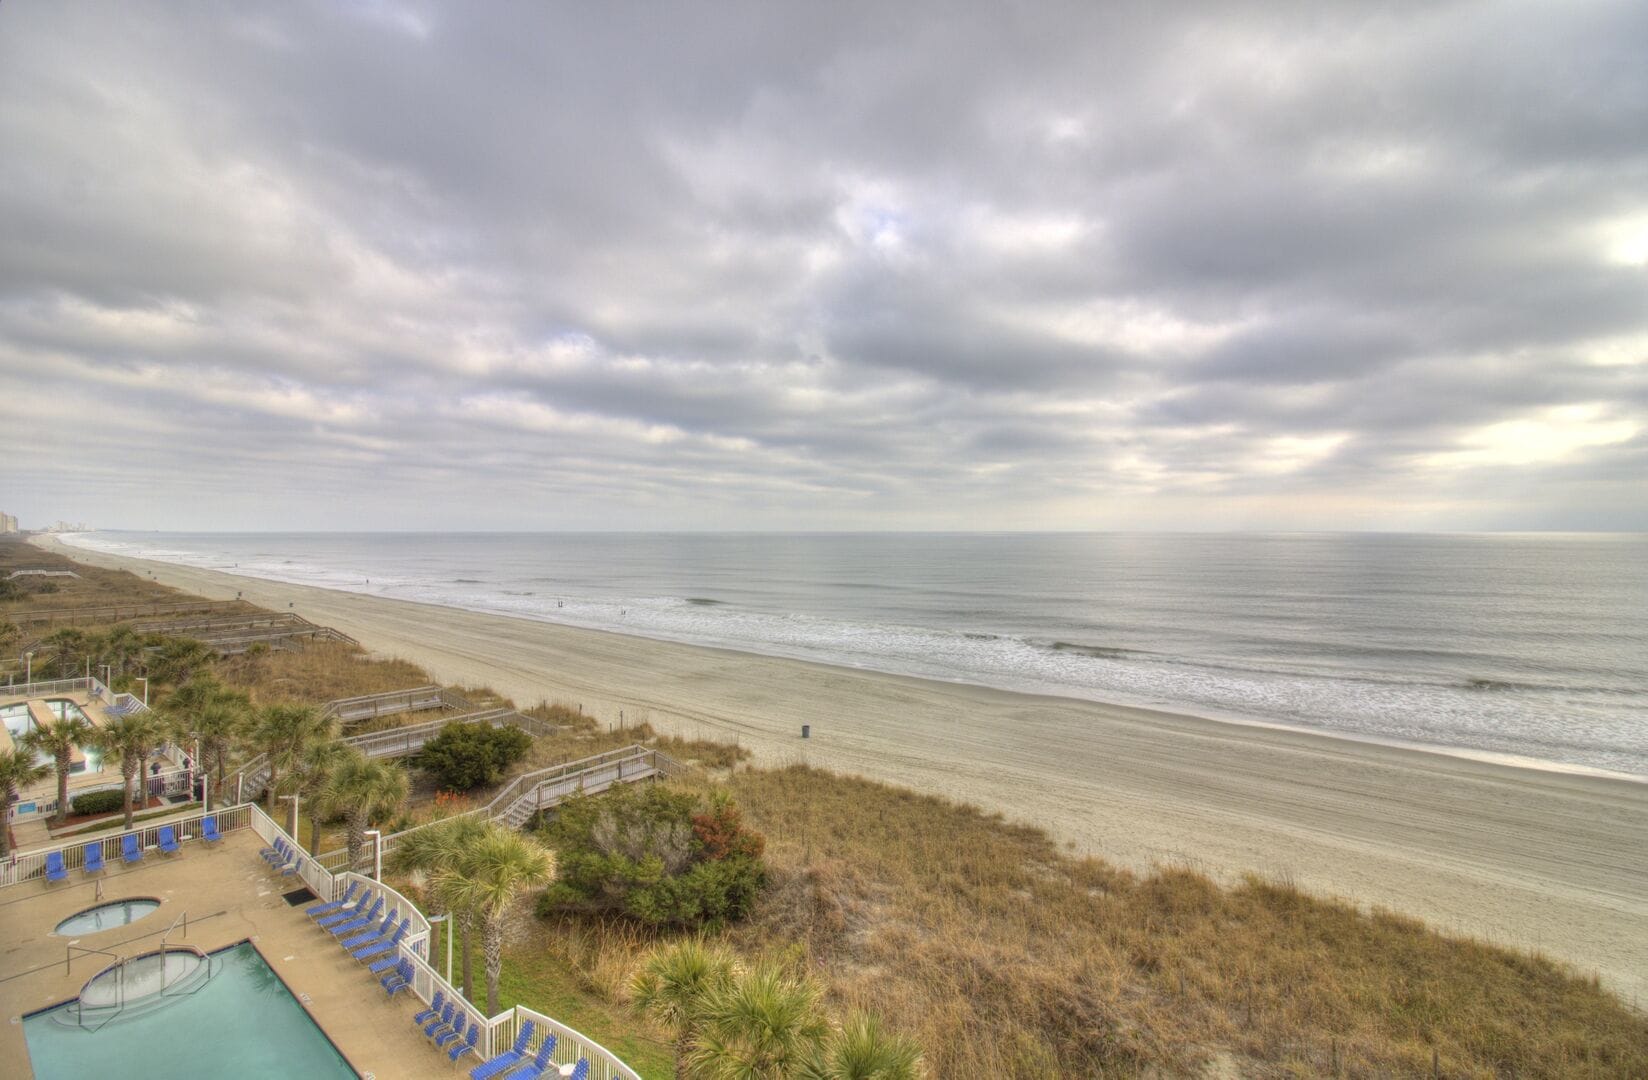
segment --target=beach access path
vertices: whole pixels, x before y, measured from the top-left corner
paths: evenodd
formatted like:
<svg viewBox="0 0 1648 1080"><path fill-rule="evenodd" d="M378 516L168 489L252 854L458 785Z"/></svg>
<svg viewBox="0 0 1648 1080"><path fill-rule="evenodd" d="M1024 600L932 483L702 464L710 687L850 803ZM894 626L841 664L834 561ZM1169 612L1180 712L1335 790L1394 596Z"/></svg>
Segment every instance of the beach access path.
<svg viewBox="0 0 1648 1080"><path fill-rule="evenodd" d="M85 563L130 569L202 597L245 599L276 610L294 609L357 638L375 652L416 662L442 682L488 685L524 706L543 699L581 706L606 724L649 722L661 732L738 741L765 764L804 762L966 801L1048 830L1070 849L1142 871L1156 864L1184 864L1230 882L1248 871L1288 880L1308 890L1421 917L1436 928L1543 951L1600 976L1627 1001L1648 1008L1648 783L1522 768L1306 733L1226 723L1178 714L894 676L246 578L71 548L48 537L36 540Z"/></svg>

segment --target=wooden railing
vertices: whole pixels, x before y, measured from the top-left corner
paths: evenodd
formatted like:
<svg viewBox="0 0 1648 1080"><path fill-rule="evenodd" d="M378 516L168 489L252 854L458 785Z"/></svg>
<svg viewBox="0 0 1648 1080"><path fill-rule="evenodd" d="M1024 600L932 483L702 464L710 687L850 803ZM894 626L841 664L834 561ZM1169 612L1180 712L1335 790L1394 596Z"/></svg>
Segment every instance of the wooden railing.
<svg viewBox="0 0 1648 1080"><path fill-rule="evenodd" d="M379 717L446 707L446 693L442 687L431 684L407 689L336 699L322 708L323 717L334 718L343 723Z"/></svg>
<svg viewBox="0 0 1648 1080"><path fill-rule="evenodd" d="M168 614L244 609L247 605L238 600L218 601L202 601L137 604L60 609L37 609L20 611L8 614L6 618L22 629L38 626L55 627L122 622Z"/></svg>
<svg viewBox="0 0 1648 1080"><path fill-rule="evenodd" d="M485 804L454 816L480 816L487 820L500 820L517 827L522 822L510 820L524 810L530 814L551 808L573 795L599 793L618 783L628 783L659 776L678 775L685 767L666 753L637 744L524 774L509 782ZM440 823L435 821L380 837L381 850L386 855L407 836ZM346 867L348 849L334 849L316 856L327 867L336 869Z"/></svg>

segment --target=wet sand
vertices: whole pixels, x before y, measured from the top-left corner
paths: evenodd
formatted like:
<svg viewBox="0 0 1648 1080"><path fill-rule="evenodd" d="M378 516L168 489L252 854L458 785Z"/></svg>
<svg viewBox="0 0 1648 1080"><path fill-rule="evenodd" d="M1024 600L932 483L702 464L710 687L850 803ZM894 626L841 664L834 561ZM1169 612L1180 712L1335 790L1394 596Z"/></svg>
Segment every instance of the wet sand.
<svg viewBox="0 0 1648 1080"><path fill-rule="evenodd" d="M764 763L808 762L970 802L1047 829L1071 848L1140 870L1159 863L1186 864L1228 881L1248 871L1287 879L1310 890L1417 916L1443 930L1540 950L1601 976L1627 1000L1648 1004L1648 784L1523 768L1306 733L1236 725L1173 713L1013 693L652 640L241 577L86 551L40 540L85 563L126 568L201 596L245 599L339 628L380 654L411 659L440 681L489 686L525 705L543 699L578 705L608 724L648 722L660 731L738 741Z"/></svg>

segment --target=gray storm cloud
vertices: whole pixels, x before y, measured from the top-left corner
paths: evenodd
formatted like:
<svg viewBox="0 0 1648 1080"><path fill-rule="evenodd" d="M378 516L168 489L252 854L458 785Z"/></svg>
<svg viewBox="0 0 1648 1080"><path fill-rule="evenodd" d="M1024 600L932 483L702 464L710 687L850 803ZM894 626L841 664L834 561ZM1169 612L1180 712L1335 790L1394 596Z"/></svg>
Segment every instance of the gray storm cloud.
<svg viewBox="0 0 1648 1080"><path fill-rule="evenodd" d="M946 5L433 5L360 2L268 5L4 4L0 16L0 504L32 523L79 517L110 528L1648 528L1648 10L1641 3L1022 5L990 14Z"/></svg>

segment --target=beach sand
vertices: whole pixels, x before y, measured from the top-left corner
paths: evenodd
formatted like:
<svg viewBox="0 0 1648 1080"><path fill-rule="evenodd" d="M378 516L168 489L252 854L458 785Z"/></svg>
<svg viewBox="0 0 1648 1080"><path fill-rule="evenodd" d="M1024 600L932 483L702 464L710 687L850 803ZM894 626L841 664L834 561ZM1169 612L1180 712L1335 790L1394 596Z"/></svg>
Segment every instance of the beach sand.
<svg viewBox="0 0 1648 1080"><path fill-rule="evenodd" d="M353 635L376 653L413 660L441 681L490 686L524 705L543 699L577 705L608 724L648 722L659 731L737 741L764 763L804 762L970 802L1047 829L1071 849L1143 871L1156 864L1184 864L1229 882L1247 871L1287 880L1312 891L1420 917L1439 929L1542 951L1600 976L1627 1001L1648 1006L1648 784L1515 767L1297 732L1231 724L1165 712L1019 694L665 642L259 580L80 550L40 539L74 559L133 570L195 594L287 608Z"/></svg>

